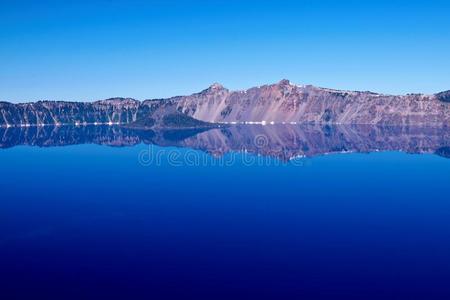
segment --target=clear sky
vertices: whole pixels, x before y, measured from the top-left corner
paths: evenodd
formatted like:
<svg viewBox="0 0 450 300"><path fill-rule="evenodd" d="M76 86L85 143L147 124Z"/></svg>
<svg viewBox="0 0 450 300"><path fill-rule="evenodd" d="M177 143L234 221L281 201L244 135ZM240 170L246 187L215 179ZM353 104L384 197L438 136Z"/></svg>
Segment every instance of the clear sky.
<svg viewBox="0 0 450 300"><path fill-rule="evenodd" d="M311 84L333 88L395 93L421 92L432 93L450 89L450 1L379 0L367 1L333 0L263 1L113 1L12 1L0 0L0 100L16 102L44 99L85 101L117 96L127 96L142 99L163 97L196 92L216 81L231 89L242 89L287 78L298 84Z"/></svg>

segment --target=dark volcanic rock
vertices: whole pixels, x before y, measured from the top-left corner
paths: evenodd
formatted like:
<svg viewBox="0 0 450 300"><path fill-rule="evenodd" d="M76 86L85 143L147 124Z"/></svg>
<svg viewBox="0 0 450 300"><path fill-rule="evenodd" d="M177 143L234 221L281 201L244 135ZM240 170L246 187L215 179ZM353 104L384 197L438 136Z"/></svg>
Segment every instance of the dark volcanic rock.
<svg viewBox="0 0 450 300"><path fill-rule="evenodd" d="M438 149L437 149L435 153L440 156L447 158L450 158L450 146L446 147L442 147Z"/></svg>
<svg viewBox="0 0 450 300"><path fill-rule="evenodd" d="M170 113L166 115L158 116L155 114L142 118L130 123L123 125L128 128L141 129L172 129L170 130L185 129L210 128L221 126L217 124L201 121L184 114L176 112L177 113ZM155 117L159 117L156 120Z"/></svg>
<svg viewBox="0 0 450 300"><path fill-rule="evenodd" d="M199 128L218 127L215 124L202 121L193 118L187 115L180 113L173 113L175 114L170 114L163 116L162 120L162 124L160 126L164 128Z"/></svg>
<svg viewBox="0 0 450 300"><path fill-rule="evenodd" d="M450 102L450 91L447 91L440 93L435 96L441 101L446 102Z"/></svg>

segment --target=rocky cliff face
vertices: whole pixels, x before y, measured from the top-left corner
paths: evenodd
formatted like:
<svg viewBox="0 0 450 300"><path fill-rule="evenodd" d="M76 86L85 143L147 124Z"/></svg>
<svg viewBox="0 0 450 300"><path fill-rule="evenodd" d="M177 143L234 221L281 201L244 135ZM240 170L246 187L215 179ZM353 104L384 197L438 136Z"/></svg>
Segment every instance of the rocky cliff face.
<svg viewBox="0 0 450 300"><path fill-rule="evenodd" d="M188 96L182 96L165 99L146 100L142 102L128 98L115 98L89 103L40 101L35 103L15 104L0 101L0 126L23 126L45 124L72 124L115 123L126 124L149 118L160 119L169 114L180 113L205 122L255 122L337 124L374 124L397 125L450 125L450 92L445 92L434 95L413 94L400 96L379 94L370 92L344 91L309 86L296 86L285 79L276 84L252 88L244 91L231 91L216 83L204 91Z"/></svg>
<svg viewBox="0 0 450 300"><path fill-rule="evenodd" d="M304 123L367 124L416 125L439 125L450 124L450 94L426 95L419 94L398 96L378 94L370 92L340 91L310 86L296 86L285 79L277 84L263 86L243 91L231 92L218 85L214 85L201 93L180 99L177 104L178 110L204 121L225 122L291 122Z"/></svg>
<svg viewBox="0 0 450 300"><path fill-rule="evenodd" d="M126 98L114 98L90 103L54 101L41 101L34 103L27 103L15 104L4 102L0 102L0 125L6 126L31 125L79 124L88 123L129 123L148 114L146 110L141 108L141 103L137 100Z"/></svg>

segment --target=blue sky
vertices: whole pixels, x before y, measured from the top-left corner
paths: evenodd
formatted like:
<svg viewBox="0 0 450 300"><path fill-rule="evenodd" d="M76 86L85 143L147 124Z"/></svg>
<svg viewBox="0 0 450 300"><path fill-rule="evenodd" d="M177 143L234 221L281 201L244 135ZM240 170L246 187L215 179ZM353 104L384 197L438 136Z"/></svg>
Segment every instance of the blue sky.
<svg viewBox="0 0 450 300"><path fill-rule="evenodd" d="M287 78L296 83L309 84L333 88L395 93L423 92L432 93L450 89L450 1L405 1L401 0L353 1L337 0L257 1L72 1L13 1L0 0L0 100L16 102L44 99L85 101L117 96L128 96L140 99L164 97L196 92L217 81L231 89L242 89Z"/></svg>

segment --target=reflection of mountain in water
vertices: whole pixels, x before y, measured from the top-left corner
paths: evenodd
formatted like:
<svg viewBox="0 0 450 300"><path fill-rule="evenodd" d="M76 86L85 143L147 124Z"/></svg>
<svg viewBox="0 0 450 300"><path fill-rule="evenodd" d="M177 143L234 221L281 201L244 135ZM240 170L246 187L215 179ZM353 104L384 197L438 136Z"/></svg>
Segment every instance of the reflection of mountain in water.
<svg viewBox="0 0 450 300"><path fill-rule="evenodd" d="M450 156L450 128L410 127L382 127L365 125L343 126L311 126L275 125L266 126L254 125L242 125L204 131L199 130L179 131L164 131L160 132L136 130L112 126L97 126L75 127L68 126L52 127L0 128L0 148L7 148L19 145L26 145L46 147L80 144L96 144L114 146L131 146L141 143L168 146L186 147L207 152L215 156L220 156L230 152L241 151L288 160L294 157L303 156L309 157L329 153L354 152L401 151L412 153L435 153L446 157Z"/></svg>

